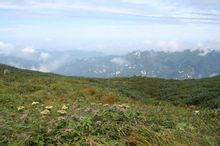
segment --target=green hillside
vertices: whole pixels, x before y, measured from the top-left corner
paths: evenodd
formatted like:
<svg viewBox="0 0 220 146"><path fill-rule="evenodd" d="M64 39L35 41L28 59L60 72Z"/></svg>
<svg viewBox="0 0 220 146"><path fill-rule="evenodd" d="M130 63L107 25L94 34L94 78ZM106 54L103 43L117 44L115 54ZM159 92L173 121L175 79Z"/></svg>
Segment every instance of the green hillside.
<svg viewBox="0 0 220 146"><path fill-rule="evenodd" d="M0 143L8 145L45 145L53 144L62 145L66 144L95 145L202 145L206 146L211 145L215 146L220 145L220 77L209 78L198 80L186 80L182 81L140 77L104 79L69 77L17 69L0 64Z"/></svg>

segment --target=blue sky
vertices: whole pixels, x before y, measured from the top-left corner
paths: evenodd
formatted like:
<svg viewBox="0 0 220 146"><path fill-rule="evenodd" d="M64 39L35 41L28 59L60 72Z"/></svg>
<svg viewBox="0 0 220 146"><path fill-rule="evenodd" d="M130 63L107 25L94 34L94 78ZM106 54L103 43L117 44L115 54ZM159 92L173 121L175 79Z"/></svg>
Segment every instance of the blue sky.
<svg viewBox="0 0 220 146"><path fill-rule="evenodd" d="M0 0L0 51L4 50L3 46L12 46L15 48L30 47L28 48L51 50L72 50L76 49L101 51L107 53L116 54L129 52L135 50L146 50L148 49L170 51L180 51L186 49L195 49L199 48L206 49L213 49L220 50L220 0L129 0Z"/></svg>

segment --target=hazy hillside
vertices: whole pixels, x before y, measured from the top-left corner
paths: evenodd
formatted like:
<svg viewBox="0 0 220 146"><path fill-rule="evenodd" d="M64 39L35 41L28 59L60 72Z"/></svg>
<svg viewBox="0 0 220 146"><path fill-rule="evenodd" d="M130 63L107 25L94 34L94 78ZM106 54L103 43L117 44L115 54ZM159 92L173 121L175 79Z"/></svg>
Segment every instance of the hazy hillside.
<svg viewBox="0 0 220 146"><path fill-rule="evenodd" d="M28 69L41 71L44 72L51 72L58 73L61 69L62 68L68 64L76 61L76 60L85 58L90 57L98 57L103 56L103 53L98 52L94 51L84 51L80 50L66 51L53 51L35 50L30 48L26 48L13 53L3 53L5 52L0 50L0 63L10 65L15 67ZM65 72L61 73L62 74Z"/></svg>
<svg viewBox="0 0 220 146"><path fill-rule="evenodd" d="M101 79L91 78L68 77L56 75L17 69L4 65L0 65L0 108L1 112L0 119L0 143L12 145L22 145L27 144L31 145L56 144L61 145L65 144L110 145L202 145L220 145L219 134L220 121L219 117L220 97L220 77L216 77L197 80L185 80L183 81L141 77Z"/></svg>
<svg viewBox="0 0 220 146"><path fill-rule="evenodd" d="M114 77L131 76L138 75L136 76L158 77L170 79L187 79L194 78L211 77L220 74L220 53L214 51L208 52L198 51L200 50L193 51L188 50L180 52L164 52L146 51L140 52L142 51L137 51L130 53L126 55L118 56L112 56L93 58L82 59L77 61L73 64L69 64L59 71L59 73L69 75L78 75L92 77Z"/></svg>
<svg viewBox="0 0 220 146"><path fill-rule="evenodd" d="M24 55L0 55L0 63L11 65L16 67L55 73L66 75L82 76L91 77L112 77L137 76L157 77L169 79L188 79L195 78L212 77L220 74L220 53L215 51L210 51L208 52L196 50L195 51L185 50L187 51L173 52L143 51L144 52L138 51L133 52L123 55L114 55L108 56L101 53L96 52L76 51L65 51L43 52L39 51L32 54L28 57Z"/></svg>

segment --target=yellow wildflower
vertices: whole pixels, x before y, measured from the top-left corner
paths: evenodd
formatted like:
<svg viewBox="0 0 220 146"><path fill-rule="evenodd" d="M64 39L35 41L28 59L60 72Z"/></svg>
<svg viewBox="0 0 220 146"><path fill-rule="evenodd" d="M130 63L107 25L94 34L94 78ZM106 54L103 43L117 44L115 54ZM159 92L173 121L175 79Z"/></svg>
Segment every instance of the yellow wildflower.
<svg viewBox="0 0 220 146"><path fill-rule="evenodd" d="M67 110L69 108L64 104L61 109L63 110Z"/></svg>
<svg viewBox="0 0 220 146"><path fill-rule="evenodd" d="M67 112L64 110L58 110L57 112L61 114L61 115L65 115Z"/></svg>
<svg viewBox="0 0 220 146"><path fill-rule="evenodd" d="M39 102L34 102L36 101L32 102L32 106L39 104Z"/></svg>
<svg viewBox="0 0 220 146"><path fill-rule="evenodd" d="M90 104L94 106L95 105L97 105L97 104L93 102L93 103Z"/></svg>
<svg viewBox="0 0 220 146"><path fill-rule="evenodd" d="M46 106L45 109L50 110L54 107L52 106Z"/></svg>
<svg viewBox="0 0 220 146"><path fill-rule="evenodd" d="M26 107L22 106L20 106L16 108L18 109L16 110L20 111L24 109Z"/></svg>
<svg viewBox="0 0 220 146"><path fill-rule="evenodd" d="M41 114L43 115L47 115L51 112L50 111L46 109L42 111Z"/></svg>
<svg viewBox="0 0 220 146"><path fill-rule="evenodd" d="M130 108L130 106L125 104L121 104L119 105L118 106L118 107L123 108Z"/></svg>

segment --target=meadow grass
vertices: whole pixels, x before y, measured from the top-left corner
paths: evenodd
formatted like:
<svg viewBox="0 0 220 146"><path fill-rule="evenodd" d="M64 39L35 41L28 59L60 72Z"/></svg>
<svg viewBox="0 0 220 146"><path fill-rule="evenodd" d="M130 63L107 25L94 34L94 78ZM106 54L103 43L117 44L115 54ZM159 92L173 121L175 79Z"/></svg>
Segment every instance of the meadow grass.
<svg viewBox="0 0 220 146"><path fill-rule="evenodd" d="M219 88L220 77L200 80L193 80L179 81L137 77L131 78L95 79L76 77L67 77L24 70L20 70L6 66L0 65L0 108L1 112L0 117L0 143L8 145L71 145L148 145L195 145L214 146L220 145L220 131ZM11 72L4 76L4 69L8 69ZM202 98L203 96L208 98Z"/></svg>

